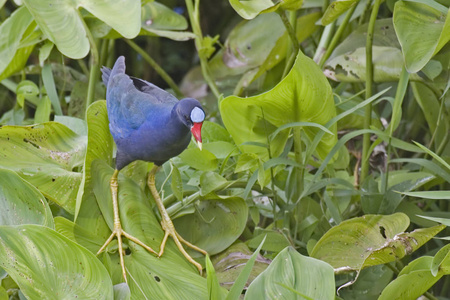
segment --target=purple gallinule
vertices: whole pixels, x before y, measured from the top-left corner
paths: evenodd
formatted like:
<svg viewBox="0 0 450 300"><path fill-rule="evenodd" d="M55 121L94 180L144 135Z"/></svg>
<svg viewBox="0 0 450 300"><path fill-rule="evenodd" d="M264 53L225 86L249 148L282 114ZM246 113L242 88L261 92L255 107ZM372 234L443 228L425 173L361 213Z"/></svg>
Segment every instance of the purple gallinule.
<svg viewBox="0 0 450 300"><path fill-rule="evenodd" d="M201 274L202 266L194 260L183 248L182 243L206 255L205 251L186 241L178 234L162 202L155 185L155 175L162 164L183 151L189 143L191 138L191 131L201 150L201 129L205 116L203 108L197 100L190 98L183 99L179 101L169 93L146 81L125 75L125 60L122 56L117 59L113 68L102 67L102 79L107 88L106 97L110 131L117 146L116 163L116 168L110 181L114 213L114 229L111 235L100 249L97 254L101 253L114 237L117 237L123 277L127 281L123 256L122 237L123 236L159 256L163 254L167 239L170 235L186 259L197 267ZM161 215L161 224L165 234L158 253L138 239L125 232L122 228L119 215L118 200L118 174L121 169L135 160L141 160L155 163L148 177L148 185L157 205Z"/></svg>

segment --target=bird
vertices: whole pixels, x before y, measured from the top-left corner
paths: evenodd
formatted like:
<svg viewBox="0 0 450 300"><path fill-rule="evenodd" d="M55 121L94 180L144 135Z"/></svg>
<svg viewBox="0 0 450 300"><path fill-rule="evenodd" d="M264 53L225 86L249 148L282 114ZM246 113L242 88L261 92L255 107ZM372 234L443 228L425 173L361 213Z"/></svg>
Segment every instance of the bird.
<svg viewBox="0 0 450 300"><path fill-rule="evenodd" d="M170 159L180 154L188 145L193 135L198 147L202 149L201 129L205 116L205 111L198 100L191 98L185 98L179 101L176 97L153 84L141 79L129 76L125 72L126 68L124 56L119 56L112 69L103 66L101 70L102 74L102 80L106 87L106 99L109 128L117 149L116 156L115 169L110 181L110 188L113 202L114 220L113 232L99 250L97 255L104 251L107 246L117 236L122 275L127 283L123 253L122 236L143 247L160 258L163 254L168 237L172 237L180 252L202 273L202 266L187 253L182 244L206 255L206 251L188 242L178 234L171 219L164 206L155 185L155 175L163 164ZM119 214L118 191L118 172L131 162L141 160L155 163L148 175L147 183L161 215L161 226L165 233L158 253L135 237L124 231L122 227Z"/></svg>

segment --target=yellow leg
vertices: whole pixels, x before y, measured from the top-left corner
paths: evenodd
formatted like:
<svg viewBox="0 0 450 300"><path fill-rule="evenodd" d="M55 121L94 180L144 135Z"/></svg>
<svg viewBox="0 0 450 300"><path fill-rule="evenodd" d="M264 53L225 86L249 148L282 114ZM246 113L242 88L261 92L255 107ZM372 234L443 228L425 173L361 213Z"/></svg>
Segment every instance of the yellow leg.
<svg viewBox="0 0 450 300"><path fill-rule="evenodd" d="M208 253L206 251L190 243L184 239L177 233L172 221L169 216L163 204L155 185L155 175L159 168L160 167L154 166L150 172L148 178L148 185L157 205L161 215L161 224L162 228L165 232L165 235L161 244L160 249L158 256L162 256L164 252L166 242L169 236L171 236L180 251L185 257L189 262L196 266L200 274L202 274L202 266L191 257L182 246L182 243L195 250L200 252L205 255Z"/></svg>
<svg viewBox="0 0 450 300"><path fill-rule="evenodd" d="M104 251L107 245L111 242L114 237L117 237L119 250L120 262L123 276L126 283L127 281L126 272L125 268L124 259L124 255L122 237L123 236L137 244L143 247L150 252L159 255L153 249L138 239L125 232L122 228L119 215L118 198L118 176L119 170L116 169L110 181L110 186L113 203L114 217L114 228L112 233L104 244L97 253L97 255Z"/></svg>

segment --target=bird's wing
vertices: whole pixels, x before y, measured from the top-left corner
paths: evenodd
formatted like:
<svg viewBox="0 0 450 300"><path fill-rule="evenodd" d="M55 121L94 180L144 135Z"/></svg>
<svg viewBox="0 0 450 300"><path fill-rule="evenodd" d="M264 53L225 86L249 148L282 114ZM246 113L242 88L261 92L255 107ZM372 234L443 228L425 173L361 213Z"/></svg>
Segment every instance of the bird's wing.
<svg viewBox="0 0 450 300"><path fill-rule="evenodd" d="M155 101L174 105L178 100L176 97L153 84L144 80L137 78L133 77L129 77L131 78L136 89L143 93L147 94L155 98Z"/></svg>
<svg viewBox="0 0 450 300"><path fill-rule="evenodd" d="M107 97L108 114L110 123L110 128L112 133L115 138L123 138L129 136L130 133L136 130L146 121L153 116L157 118L165 114L169 114L173 106L178 100L169 93L147 82L136 78L132 78L125 74L119 74L114 77L108 86Z"/></svg>

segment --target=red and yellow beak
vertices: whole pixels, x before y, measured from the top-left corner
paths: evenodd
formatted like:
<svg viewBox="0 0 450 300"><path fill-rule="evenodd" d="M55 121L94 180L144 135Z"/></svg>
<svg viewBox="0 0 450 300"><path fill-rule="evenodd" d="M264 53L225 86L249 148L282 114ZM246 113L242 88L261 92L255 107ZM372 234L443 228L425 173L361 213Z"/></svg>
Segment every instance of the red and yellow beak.
<svg viewBox="0 0 450 300"><path fill-rule="evenodd" d="M200 150L202 150L202 142L201 133L201 129L203 122L194 122L192 128L191 126L191 131L195 139Z"/></svg>

